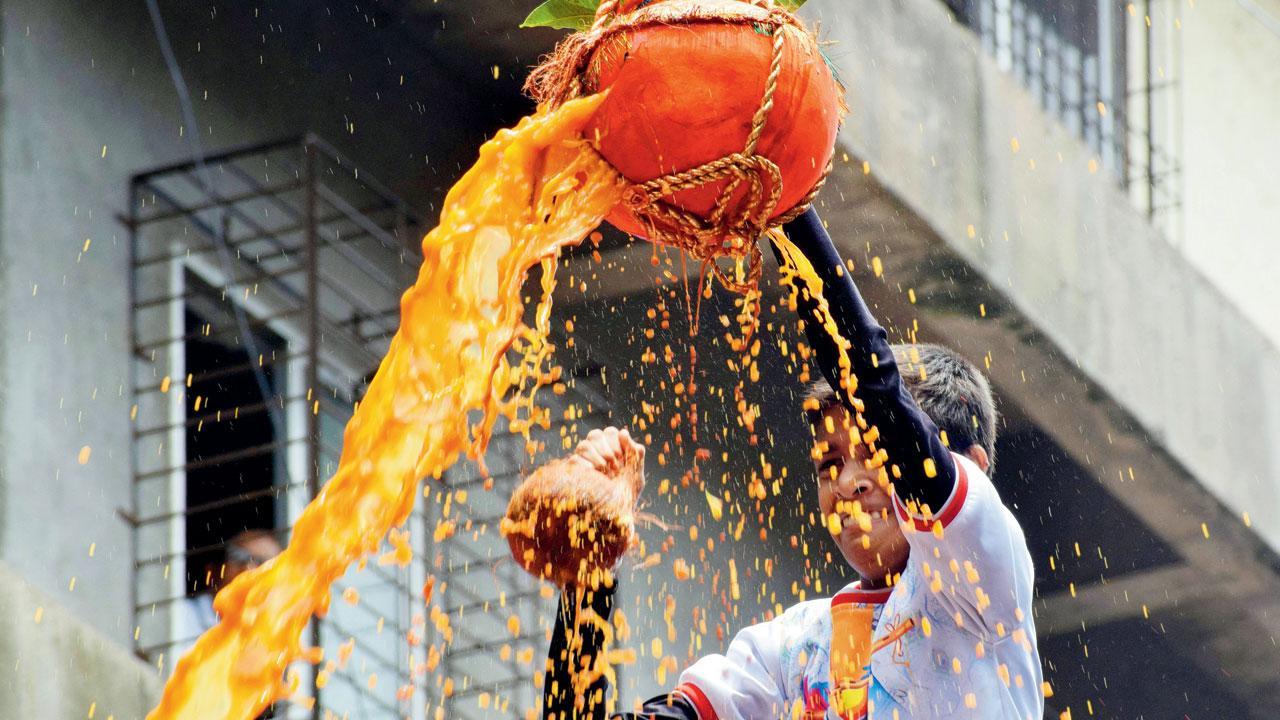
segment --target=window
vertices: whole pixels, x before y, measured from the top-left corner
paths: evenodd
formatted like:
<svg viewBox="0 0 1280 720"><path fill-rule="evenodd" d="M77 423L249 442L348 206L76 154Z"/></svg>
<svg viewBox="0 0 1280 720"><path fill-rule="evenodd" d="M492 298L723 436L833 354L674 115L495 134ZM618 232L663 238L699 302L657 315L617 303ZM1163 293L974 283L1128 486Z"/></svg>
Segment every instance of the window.
<svg viewBox="0 0 1280 720"><path fill-rule="evenodd" d="M192 380L187 387L185 453L185 536L187 593L208 592L223 560L225 543L247 530L287 528L288 520L281 495L287 480L283 447L288 431L280 405L286 347L283 339L266 328L253 332L253 356L237 334L237 324L215 290L188 271L186 282L191 289L186 300L184 348L186 370Z"/></svg>
<svg viewBox="0 0 1280 720"><path fill-rule="evenodd" d="M193 162L142 173L131 179L129 224L132 248L134 499L129 518L133 526L136 650L167 675L191 641L191 616L197 611L212 614L209 594L229 572L270 557L272 536L284 544L292 524L337 466L345 426L365 381L376 369L399 322L399 296L417 274L418 215L318 139L309 137L211 156L202 166ZM425 649L408 644L409 629L425 615L421 593L428 557L421 505L408 524L418 551L410 567L380 566L373 557L365 568L353 568L335 587L330 614L309 629L303 645L319 645L333 659L342 644L356 640L350 659L318 693L310 666L297 664L306 694L316 694L318 713L367 718L423 716L426 678L409 670L425 661ZM312 710L286 703L277 717L312 717ZM341 598L349 587L360 600L349 604Z"/></svg>

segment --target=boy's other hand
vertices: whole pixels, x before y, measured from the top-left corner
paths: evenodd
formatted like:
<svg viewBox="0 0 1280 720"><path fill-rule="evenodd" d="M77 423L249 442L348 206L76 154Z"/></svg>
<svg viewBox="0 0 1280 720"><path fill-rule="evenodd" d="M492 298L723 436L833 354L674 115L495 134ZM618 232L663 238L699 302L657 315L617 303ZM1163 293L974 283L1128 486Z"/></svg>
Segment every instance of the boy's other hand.
<svg viewBox="0 0 1280 720"><path fill-rule="evenodd" d="M637 473L641 487L644 481L644 468L645 446L632 438L628 430L611 426L603 429L594 429L579 443L573 456L574 460L584 463L609 476L615 477L628 470Z"/></svg>

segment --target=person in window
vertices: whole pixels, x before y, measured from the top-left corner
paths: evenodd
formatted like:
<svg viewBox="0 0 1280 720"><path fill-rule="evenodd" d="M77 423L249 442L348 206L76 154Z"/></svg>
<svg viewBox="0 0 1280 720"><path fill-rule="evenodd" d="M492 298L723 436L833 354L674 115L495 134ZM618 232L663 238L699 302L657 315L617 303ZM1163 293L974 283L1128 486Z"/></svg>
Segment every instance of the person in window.
<svg viewBox="0 0 1280 720"><path fill-rule="evenodd" d="M222 561L206 568L210 579L209 587L200 593L184 599L176 610L178 614L178 629L176 635L178 642L176 656L180 657L191 649L200 635L215 625L219 619L213 607L214 596L224 587L243 572L256 567L279 554L283 549L271 530L251 529L239 533L225 543Z"/></svg>

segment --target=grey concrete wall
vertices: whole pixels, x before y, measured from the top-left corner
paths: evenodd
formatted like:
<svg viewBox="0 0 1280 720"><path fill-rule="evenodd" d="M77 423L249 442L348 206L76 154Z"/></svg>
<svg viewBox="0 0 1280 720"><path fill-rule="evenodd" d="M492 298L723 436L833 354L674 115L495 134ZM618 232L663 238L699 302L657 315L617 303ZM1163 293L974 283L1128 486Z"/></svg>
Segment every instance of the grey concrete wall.
<svg viewBox="0 0 1280 720"><path fill-rule="evenodd" d="M0 679L0 717L57 720L92 717L122 720L141 720L159 696L160 684L156 671L130 654L114 639L98 631L0 563L0 664L7 669Z"/></svg>
<svg viewBox="0 0 1280 720"><path fill-rule="evenodd" d="M1280 289L1274 280L1280 276L1280 232L1274 217L1280 205L1280 183L1275 182L1280 155L1280 71L1280 0L1248 0L1244 2L1198 2L1191 5L1173 4L1181 27L1168 28L1172 21L1165 19L1165 32L1171 36L1169 44L1181 51L1167 64L1179 85L1170 130L1180 152L1184 232L1181 250L1276 343L1280 345Z"/></svg>
<svg viewBox="0 0 1280 720"><path fill-rule="evenodd" d="M889 0L852 6L838 0L813 0L804 10L835 44L827 50L848 87L851 111L840 140L870 166L870 171L1007 297L1091 377L1131 411L1170 453L1238 515L1249 511L1253 528L1275 549L1280 543L1280 405L1280 352L1215 283L1143 220L1109 176L1097 168L1086 147L1040 111L1032 98L981 51L974 37L933 0Z"/></svg>
<svg viewBox="0 0 1280 720"><path fill-rule="evenodd" d="M198 131L207 150L315 129L418 205L427 207L475 153L483 123L468 120L484 114L487 100L456 85L401 32L371 24L368 14L346 6L323 13L302 2L286 2L263 7L162 2L173 40L197 106L200 128L185 128L143 3L6 0L3 5L0 72L0 395L0 560L123 646L132 642L129 528L115 510L130 507L129 332L127 231L115 217L124 210L127 179L132 173L189 156L186 134ZM85 445L92 449L88 464L80 465L77 456Z"/></svg>

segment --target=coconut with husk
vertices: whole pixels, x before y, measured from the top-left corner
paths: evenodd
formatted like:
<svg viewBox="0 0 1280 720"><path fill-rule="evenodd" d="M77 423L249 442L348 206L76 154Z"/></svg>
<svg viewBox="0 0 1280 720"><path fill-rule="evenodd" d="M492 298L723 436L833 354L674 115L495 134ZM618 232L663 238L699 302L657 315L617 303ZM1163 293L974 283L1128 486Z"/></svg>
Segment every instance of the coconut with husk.
<svg viewBox="0 0 1280 720"><path fill-rule="evenodd" d="M636 504L642 487L641 455L629 453L617 471L603 472L581 457L574 455L550 461L530 474L514 492L500 526L515 559L528 573L561 586L596 587L609 578L612 570L637 540L635 529Z"/></svg>

